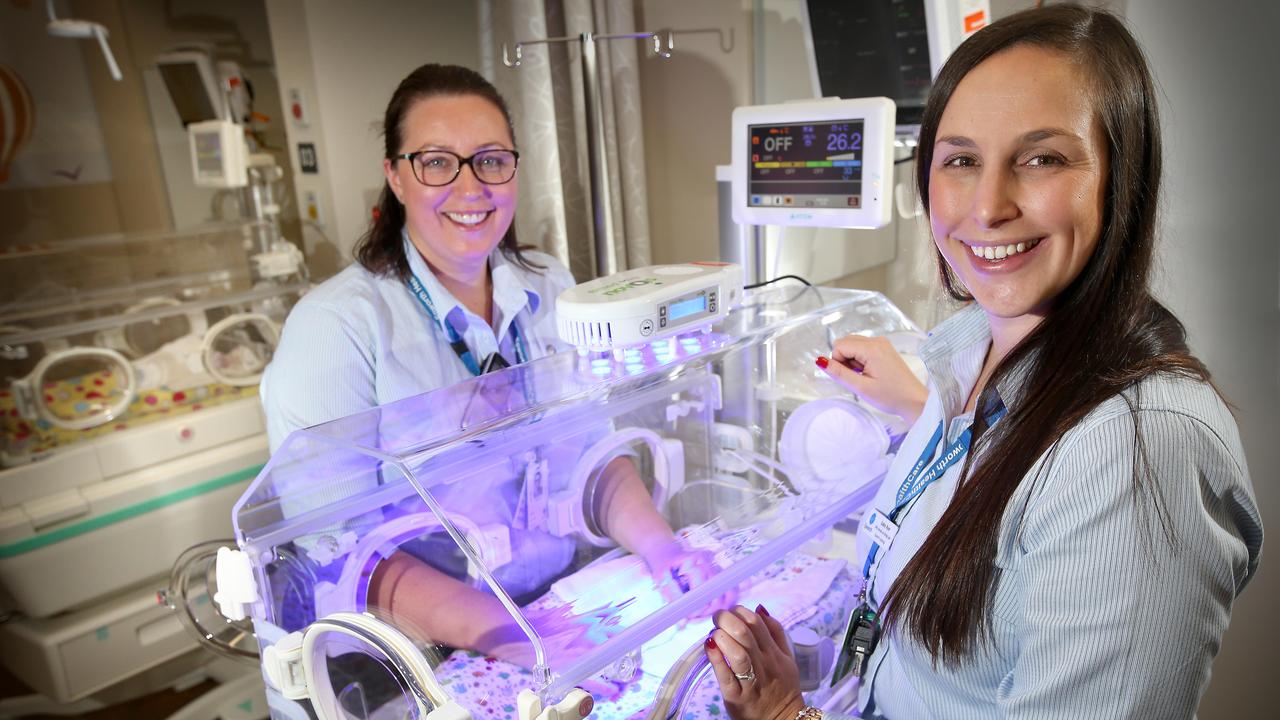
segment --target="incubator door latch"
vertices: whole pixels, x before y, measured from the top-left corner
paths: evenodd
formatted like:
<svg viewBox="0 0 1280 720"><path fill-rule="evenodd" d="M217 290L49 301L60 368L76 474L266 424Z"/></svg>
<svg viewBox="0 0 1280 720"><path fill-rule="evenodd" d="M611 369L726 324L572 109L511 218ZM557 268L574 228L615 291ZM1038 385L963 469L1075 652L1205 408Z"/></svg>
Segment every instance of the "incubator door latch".
<svg viewBox="0 0 1280 720"><path fill-rule="evenodd" d="M249 608L257 601L257 587L248 555L241 551L223 547L218 550L216 561L216 576L218 589L213 599L222 615L233 621L242 620L247 617Z"/></svg>
<svg viewBox="0 0 1280 720"><path fill-rule="evenodd" d="M302 662L302 653L303 633L294 631L273 644L265 648L262 654L262 664L268 680L285 698L294 700L307 699L308 693L305 672Z"/></svg>
<svg viewBox="0 0 1280 720"><path fill-rule="evenodd" d="M519 720L580 720L588 716L594 708L594 699L590 694L578 687L571 691L558 703L544 708L540 699L533 691L526 689L520 692L517 699L518 713Z"/></svg>

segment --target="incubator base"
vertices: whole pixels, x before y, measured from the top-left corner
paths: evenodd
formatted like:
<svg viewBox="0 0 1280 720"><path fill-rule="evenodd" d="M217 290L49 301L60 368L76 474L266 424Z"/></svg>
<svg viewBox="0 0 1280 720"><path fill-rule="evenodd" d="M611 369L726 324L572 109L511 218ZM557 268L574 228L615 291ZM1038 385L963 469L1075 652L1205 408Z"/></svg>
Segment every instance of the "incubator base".
<svg viewBox="0 0 1280 720"><path fill-rule="evenodd" d="M198 642L187 634L174 612L157 602L154 588L163 584L164 578L155 578L96 607L50 619L17 618L0 625L0 644L5 667L32 689L61 704L77 701L197 649ZM198 654L206 662L210 654L202 651Z"/></svg>
<svg viewBox="0 0 1280 720"><path fill-rule="evenodd" d="M268 457L264 425L257 396L99 439L34 464L0 471L0 584L6 605L28 617L47 617L107 596L127 586L168 571L180 551L191 544L228 534L231 507Z"/></svg>

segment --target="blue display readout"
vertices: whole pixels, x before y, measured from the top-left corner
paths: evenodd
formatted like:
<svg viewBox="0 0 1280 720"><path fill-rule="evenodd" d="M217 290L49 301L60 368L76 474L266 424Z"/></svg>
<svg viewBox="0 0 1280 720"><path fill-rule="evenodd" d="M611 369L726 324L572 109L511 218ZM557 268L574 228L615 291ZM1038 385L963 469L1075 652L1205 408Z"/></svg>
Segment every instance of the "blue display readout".
<svg viewBox="0 0 1280 720"><path fill-rule="evenodd" d="M705 311L707 307L707 300L705 295L673 303L669 306L668 313L668 317L672 322L696 313Z"/></svg>

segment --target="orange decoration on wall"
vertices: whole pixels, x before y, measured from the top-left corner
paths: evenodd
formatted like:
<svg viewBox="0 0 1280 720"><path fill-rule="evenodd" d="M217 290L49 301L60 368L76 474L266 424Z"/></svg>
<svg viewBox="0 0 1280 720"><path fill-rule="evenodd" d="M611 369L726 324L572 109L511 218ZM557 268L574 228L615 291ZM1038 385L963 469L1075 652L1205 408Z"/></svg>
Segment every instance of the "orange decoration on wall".
<svg viewBox="0 0 1280 720"><path fill-rule="evenodd" d="M16 71L6 65L0 65L0 186L8 181L13 160L24 144L29 140L34 128L36 117L35 105L29 89Z"/></svg>

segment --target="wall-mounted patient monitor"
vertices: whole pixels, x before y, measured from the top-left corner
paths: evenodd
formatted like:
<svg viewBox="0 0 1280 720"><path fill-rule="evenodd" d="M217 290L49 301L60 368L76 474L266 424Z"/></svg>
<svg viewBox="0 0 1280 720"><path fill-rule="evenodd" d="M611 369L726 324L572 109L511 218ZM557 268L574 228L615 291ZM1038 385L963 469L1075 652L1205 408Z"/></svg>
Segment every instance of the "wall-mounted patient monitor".
<svg viewBox="0 0 1280 720"><path fill-rule="evenodd" d="M184 127L199 122L227 118L226 101L223 93L219 91L219 84L213 64L206 53L193 50L180 50L159 55L156 59L157 68Z"/></svg>
<svg viewBox="0 0 1280 720"><path fill-rule="evenodd" d="M893 196L893 149L895 122L895 103L886 97L845 100L831 99L735 108L732 119L733 177L732 181L733 217L738 224L868 228L880 228L890 222Z"/></svg>

